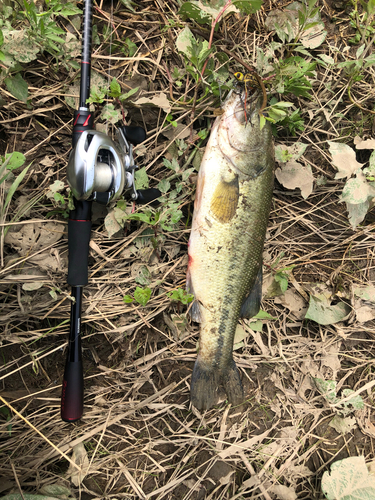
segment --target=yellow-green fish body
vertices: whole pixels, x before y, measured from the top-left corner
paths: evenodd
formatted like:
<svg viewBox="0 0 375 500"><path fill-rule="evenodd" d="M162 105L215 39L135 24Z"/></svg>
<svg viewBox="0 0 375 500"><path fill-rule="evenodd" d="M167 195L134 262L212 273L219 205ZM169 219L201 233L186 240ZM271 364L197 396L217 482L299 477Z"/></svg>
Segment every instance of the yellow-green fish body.
<svg viewBox="0 0 375 500"><path fill-rule="evenodd" d="M198 409L209 409L217 400L218 385L223 385L229 400L233 405L243 402L243 390L238 371L232 356L234 335L240 315L251 317L259 311L261 291L262 254L272 197L274 170L274 150L271 131L268 121L261 131L259 112L261 99L256 96L244 115L243 96L232 92L224 104L224 112L214 123L199 172L191 233L189 243L189 263L187 275L187 288L196 297L191 311L192 319L201 323L199 350L191 381L191 401Z"/></svg>

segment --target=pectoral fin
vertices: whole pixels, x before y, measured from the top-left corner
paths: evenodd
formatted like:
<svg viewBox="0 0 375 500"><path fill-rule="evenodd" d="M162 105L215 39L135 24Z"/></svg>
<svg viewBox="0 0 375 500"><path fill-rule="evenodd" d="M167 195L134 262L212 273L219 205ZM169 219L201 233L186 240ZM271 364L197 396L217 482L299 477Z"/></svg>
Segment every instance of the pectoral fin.
<svg viewBox="0 0 375 500"><path fill-rule="evenodd" d="M256 316L260 310L260 306L262 294L262 265L260 265L256 280L248 296L243 303L241 309L241 317L250 318Z"/></svg>
<svg viewBox="0 0 375 500"><path fill-rule="evenodd" d="M191 306L189 310L189 313L193 321L198 322L198 323L202 322L202 318L201 313L200 306L199 302L195 299ZM195 295L191 277L191 274L189 268L187 272L186 283L186 289L188 293Z"/></svg>
<svg viewBox="0 0 375 500"><path fill-rule="evenodd" d="M239 198L239 187L238 176L236 175L233 180L228 182L223 180L220 181L215 190L212 198L210 208L215 218L221 222L228 223L232 219L236 212Z"/></svg>

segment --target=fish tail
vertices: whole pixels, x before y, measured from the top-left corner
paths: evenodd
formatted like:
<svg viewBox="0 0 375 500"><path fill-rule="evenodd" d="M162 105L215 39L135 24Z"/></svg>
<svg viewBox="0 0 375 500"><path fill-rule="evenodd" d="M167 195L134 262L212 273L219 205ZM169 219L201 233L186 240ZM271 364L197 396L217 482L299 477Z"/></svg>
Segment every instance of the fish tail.
<svg viewBox="0 0 375 500"><path fill-rule="evenodd" d="M244 397L244 393L243 388L238 369L233 359L232 359L230 364L223 374L222 378L222 382L229 401L233 406L243 403Z"/></svg>
<svg viewBox="0 0 375 500"><path fill-rule="evenodd" d="M225 369L221 370L208 365L198 357L194 366L191 382L190 393L191 401L194 406L200 410L205 410L209 409L218 402L218 389L220 385L223 385L229 401L233 406L242 403L244 398L243 389L238 370L233 360Z"/></svg>

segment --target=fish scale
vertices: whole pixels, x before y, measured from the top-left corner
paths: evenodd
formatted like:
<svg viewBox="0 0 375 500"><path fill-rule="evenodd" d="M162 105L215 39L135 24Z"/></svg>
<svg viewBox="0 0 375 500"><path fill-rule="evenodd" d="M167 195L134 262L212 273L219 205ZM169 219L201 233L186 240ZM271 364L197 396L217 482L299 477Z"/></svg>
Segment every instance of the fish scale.
<svg viewBox="0 0 375 500"><path fill-rule="evenodd" d="M195 300L191 310L192 319L201 323L198 357L194 367L191 385L191 401L198 409L208 409L218 400L218 386L223 386L231 403L238 404L243 401L243 390L239 374L232 356L234 335L240 315L251 317L259 311L261 287L262 252L272 198L274 167L274 153L271 129L268 123L260 131L259 116L261 101L257 94L251 99L246 121L243 105L243 96L231 92L223 106L224 112L214 123L199 172L191 233L189 241L189 262L187 274L187 289L194 294Z"/></svg>

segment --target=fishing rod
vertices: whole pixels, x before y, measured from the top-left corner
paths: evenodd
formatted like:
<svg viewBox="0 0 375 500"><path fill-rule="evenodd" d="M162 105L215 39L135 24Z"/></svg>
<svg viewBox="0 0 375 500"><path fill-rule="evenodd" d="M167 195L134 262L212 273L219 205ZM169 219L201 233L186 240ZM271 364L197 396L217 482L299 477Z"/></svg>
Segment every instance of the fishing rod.
<svg viewBox="0 0 375 500"><path fill-rule="evenodd" d="M83 411L84 385L81 337L81 324L83 289L88 283L88 263L91 228L91 209L94 201L105 205L119 198L123 193L130 194L131 199L138 203L156 205L157 198L161 196L161 192L155 188L136 191L134 181L135 166L133 155L133 146L143 142L147 136L143 127L122 125L117 131L117 143L107 135L94 130L94 117L86 103L90 95L90 84L92 36L93 0L84 0L79 108L74 114L72 141L72 146L67 169L67 179L74 197L74 209L69 213L68 228L68 247L69 257L67 282L71 287L71 297L70 326L66 362L62 387L61 404L61 417L63 421L74 422L81 418Z"/></svg>

